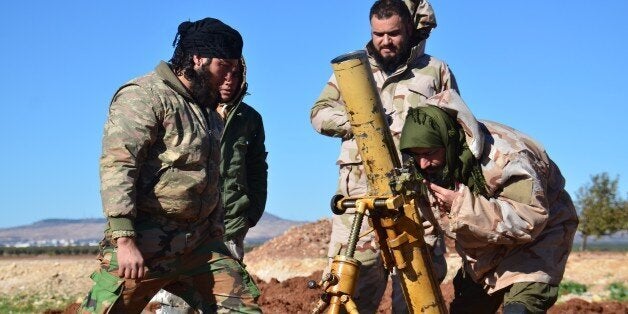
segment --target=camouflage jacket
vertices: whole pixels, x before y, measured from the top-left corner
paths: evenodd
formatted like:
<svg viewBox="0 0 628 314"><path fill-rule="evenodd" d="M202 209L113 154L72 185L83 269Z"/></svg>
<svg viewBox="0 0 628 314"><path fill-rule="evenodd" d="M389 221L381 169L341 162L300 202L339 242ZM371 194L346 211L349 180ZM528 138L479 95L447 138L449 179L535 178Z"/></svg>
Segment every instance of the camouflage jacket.
<svg viewBox="0 0 628 314"><path fill-rule="evenodd" d="M578 222L576 211L569 195L565 190L565 180L554 162L550 159L542 146L530 137L507 126L495 122L481 121L479 130L470 123L459 120L466 134L468 143L475 141L483 144L470 147L475 156L481 161L482 171L486 181L489 196L475 195L464 184L459 184L460 195L454 200L449 214L441 223L448 234L455 239L457 251L463 259L465 270L476 281L485 285L490 294L517 282L541 282L557 285L562 278ZM431 97L426 103L453 108L467 108L460 97L452 92Z"/></svg>
<svg viewBox="0 0 628 314"><path fill-rule="evenodd" d="M409 9L412 16L413 23L416 29L416 34L422 37L427 38L433 28L436 28L437 24L435 13L431 5L428 1L424 0L403 0L403 1Z"/></svg>
<svg viewBox="0 0 628 314"><path fill-rule="evenodd" d="M400 136L408 109L420 105L428 98L444 90L453 89L457 90L457 85L453 74L444 62L424 53L425 41L423 40L413 47L406 63L401 65L392 74L388 75L382 70L373 57L371 41L367 44L366 48L374 78L389 125L392 136L400 158L401 154L398 150ZM363 169L358 147L352 133L348 115L333 74L311 110L311 123L315 130L324 135L341 138L340 154L337 163L340 167L340 173L337 193L352 197L367 194L366 174ZM441 242L443 233L436 229L437 225L433 222L425 220L423 226L425 233L424 241L433 248L437 254L443 254L445 245ZM348 209L347 213L353 213L356 209Z"/></svg>
<svg viewBox="0 0 628 314"><path fill-rule="evenodd" d="M390 129L397 148L400 135L408 109L417 106L428 98L442 91L452 88L457 90L455 78L445 63L429 55L424 53L425 41L421 41L418 45L414 46L407 62L399 67L393 74L387 75L380 67L372 56L371 43L366 46L369 60L384 109L390 123ZM310 117L312 125L316 131L324 135L341 138L341 151L337 162L340 166L348 164L360 164L361 160L356 142L351 131L351 127L345 109L334 75L332 75L319 97L312 108Z"/></svg>
<svg viewBox="0 0 628 314"><path fill-rule="evenodd" d="M263 214L267 197L267 170L268 166L266 161L267 153L265 147L265 133L261 115L253 108L241 100L247 94L246 67L243 60L243 67L242 82L238 94L231 103L219 104L225 107L226 115L224 130L220 141L221 151L220 173L221 177L221 193L223 205L225 212L225 240L247 232L249 228L255 226Z"/></svg>
<svg viewBox="0 0 628 314"><path fill-rule="evenodd" d="M185 88L165 62L161 62L154 71L123 85L113 97L104 130L100 163L101 191L104 212L109 224L108 229L113 237L135 235L133 221L139 217L147 217L189 225L210 220L211 236L221 236L223 229L223 212L219 202L218 180L219 176L218 166L220 154L218 142L223 123L215 111L203 108L196 104Z"/></svg>

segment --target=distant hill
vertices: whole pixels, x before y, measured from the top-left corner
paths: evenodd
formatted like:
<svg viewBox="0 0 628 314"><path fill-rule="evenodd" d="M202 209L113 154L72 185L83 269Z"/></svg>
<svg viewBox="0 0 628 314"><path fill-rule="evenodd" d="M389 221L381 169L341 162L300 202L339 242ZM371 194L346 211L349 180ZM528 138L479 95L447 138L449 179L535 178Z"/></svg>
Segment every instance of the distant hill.
<svg viewBox="0 0 628 314"><path fill-rule="evenodd" d="M246 237L245 242L250 243L262 243L277 236L282 235L285 231L294 226L306 224L306 221L297 221L284 219L269 213L265 212L256 226L250 229Z"/></svg>
<svg viewBox="0 0 628 314"><path fill-rule="evenodd" d="M48 219L39 221L32 224L8 228L0 228L0 246L35 246L76 245L94 245L98 243L102 237L105 224L105 218L94 218L90 219ZM245 240L248 243L260 243L282 234L291 227L305 223L301 221L286 220L269 213L264 213L261 219L256 226L249 231Z"/></svg>

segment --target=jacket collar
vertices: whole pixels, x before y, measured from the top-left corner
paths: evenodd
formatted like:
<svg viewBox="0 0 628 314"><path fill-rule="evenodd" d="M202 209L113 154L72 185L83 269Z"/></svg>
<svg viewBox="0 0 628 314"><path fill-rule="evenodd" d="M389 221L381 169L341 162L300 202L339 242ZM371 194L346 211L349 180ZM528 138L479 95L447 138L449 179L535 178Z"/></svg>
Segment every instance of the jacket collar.
<svg viewBox="0 0 628 314"><path fill-rule="evenodd" d="M408 64L412 64L416 60L421 57L425 54L425 47L426 41L422 40L410 48L410 53L407 60L399 65L389 76L393 76L403 72L408 68ZM368 55L371 66L381 69L381 67L374 56L376 52L371 40L366 45L367 56Z"/></svg>
<svg viewBox="0 0 628 314"><path fill-rule="evenodd" d="M169 64L163 61L159 61L161 62L155 67L155 71L157 75L159 75L168 86L187 99L191 101L195 101L188 91L171 69Z"/></svg>

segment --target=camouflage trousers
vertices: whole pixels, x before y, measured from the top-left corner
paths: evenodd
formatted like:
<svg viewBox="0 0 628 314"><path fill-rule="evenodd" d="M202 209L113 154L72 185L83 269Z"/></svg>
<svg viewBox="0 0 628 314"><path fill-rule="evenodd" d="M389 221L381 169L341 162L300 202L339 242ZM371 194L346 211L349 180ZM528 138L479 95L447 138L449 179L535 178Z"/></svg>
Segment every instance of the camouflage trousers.
<svg viewBox="0 0 628 314"><path fill-rule="evenodd" d="M354 258L361 262L358 280L354 297L359 313L376 313L390 277L393 289L392 293L393 313L408 313L401 286L400 276L385 269L376 237L374 232L364 234L371 228L365 216L359 234L363 235L357 242ZM349 212L342 215L333 215L332 220L332 230L328 253L330 263L333 257L346 251L348 240L355 213ZM353 197L366 194L366 181L362 167L357 165L343 165L340 169L339 187L337 193ZM431 250L435 273L437 278L441 281L445 278L447 268L444 256L444 246L443 239L438 240L433 236L426 240L430 247L437 247ZM329 271L331 265L328 264L325 274Z"/></svg>
<svg viewBox="0 0 628 314"><path fill-rule="evenodd" d="M231 257L228 250L222 241L209 239L207 230L202 226L187 228L180 225L159 223L148 220L136 220L136 243L142 254L148 272L142 280L122 279L117 274L118 266L115 245L108 239L103 240L100 257L101 267L90 276L95 283L81 306L82 313L140 313L155 294L162 288L180 297L192 307L205 313L262 313L256 302L260 292L252 279L240 262Z"/></svg>
<svg viewBox="0 0 628 314"><path fill-rule="evenodd" d="M161 307L159 312L162 314L172 314L187 313L192 310L191 306L181 298L167 291L162 289L151 299L150 303L159 303ZM232 257L233 257L242 263L244 252L244 239L246 235L246 232L239 234L231 239L224 242Z"/></svg>
<svg viewBox="0 0 628 314"><path fill-rule="evenodd" d="M468 274L460 268L453 281L455 292L455 297L450 306L450 313L496 313L502 303L504 304L503 314L530 313L546 313L549 308L555 303L558 297L558 286L543 283L533 282L519 282L498 291L490 295L486 293L483 285L474 282Z"/></svg>

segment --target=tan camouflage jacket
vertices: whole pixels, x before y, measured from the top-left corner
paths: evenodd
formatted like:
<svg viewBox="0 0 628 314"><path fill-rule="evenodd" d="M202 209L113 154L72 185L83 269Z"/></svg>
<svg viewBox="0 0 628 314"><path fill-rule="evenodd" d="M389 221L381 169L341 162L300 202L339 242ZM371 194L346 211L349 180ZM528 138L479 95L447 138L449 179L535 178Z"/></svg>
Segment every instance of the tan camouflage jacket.
<svg viewBox="0 0 628 314"><path fill-rule="evenodd" d="M390 129L397 147L402 129L408 109L417 106L428 98L444 90L452 88L457 90L457 86L453 75L446 64L442 61L424 53L425 40L413 48L407 63L402 65L392 75L387 75L377 64L370 50L370 42L367 48L370 63L381 100L390 124ZM316 131L327 136L338 137L342 138L340 155L337 162L340 166L348 164L360 164L361 160L356 142L352 135L351 128L339 90L333 74L311 110L311 123Z"/></svg>
<svg viewBox="0 0 628 314"><path fill-rule="evenodd" d="M475 195L463 184L459 185L461 193L454 201L449 214L441 223L444 230L456 240L456 249L463 259L465 269L476 282L485 284L489 294L517 282L539 282L557 285L562 278L578 222L576 211L569 195L564 189L565 181L559 170L541 145L528 136L507 126L488 121L480 121L481 132L471 123L458 120L466 132L468 143L483 143L483 146L470 144L473 154L481 160L482 169L488 188L489 198ZM426 103L451 108L467 108L458 95L450 91L429 99Z"/></svg>
<svg viewBox="0 0 628 314"><path fill-rule="evenodd" d="M413 47L408 61L390 75L386 74L378 65L371 52L371 43L367 44L367 52L373 74L387 118L392 136L400 158L401 154L398 150L400 137L407 112L409 108L419 106L428 98L444 90L453 89L458 90L454 75L443 61L424 53L425 41L421 41L418 45ZM341 138L340 154L337 161L340 168L337 193L353 197L363 195L367 193L366 175L363 169L357 143L353 137L345 106L336 83L333 73L318 99L311 110L311 123L315 130L324 135ZM444 254L444 246L441 232L435 229L435 223L426 220L423 225L426 243L434 248L435 254ZM347 213L353 213L355 209L349 209Z"/></svg>
<svg viewBox="0 0 628 314"><path fill-rule="evenodd" d="M218 169L220 155L219 138L222 131L222 122L216 111L199 107L166 63L162 61L154 71L123 85L114 96L110 106L108 118L105 125L100 163L101 191L104 214L108 218L109 230L114 238L134 235L133 221L138 217L149 217L189 225L210 220L210 233L214 236L221 236L224 229L222 208L219 204Z"/></svg>

